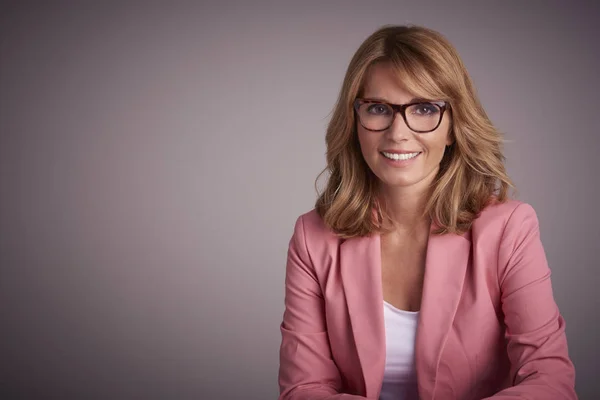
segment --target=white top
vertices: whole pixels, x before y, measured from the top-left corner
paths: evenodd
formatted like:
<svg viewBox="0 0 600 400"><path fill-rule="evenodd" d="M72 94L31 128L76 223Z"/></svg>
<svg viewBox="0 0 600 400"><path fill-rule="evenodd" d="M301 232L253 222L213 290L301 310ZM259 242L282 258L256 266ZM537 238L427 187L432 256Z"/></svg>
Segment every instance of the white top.
<svg viewBox="0 0 600 400"><path fill-rule="evenodd" d="M383 382L379 400L417 400L418 396L414 353L416 332L419 312L412 312L399 309L384 301L384 313L386 344L386 358Z"/></svg>

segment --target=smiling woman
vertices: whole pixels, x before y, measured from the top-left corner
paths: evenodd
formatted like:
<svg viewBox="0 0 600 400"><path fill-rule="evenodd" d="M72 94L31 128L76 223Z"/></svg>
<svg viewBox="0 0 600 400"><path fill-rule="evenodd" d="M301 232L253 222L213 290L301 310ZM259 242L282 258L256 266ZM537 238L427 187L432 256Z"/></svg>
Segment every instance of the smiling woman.
<svg viewBox="0 0 600 400"><path fill-rule="evenodd" d="M394 68L388 63L379 63L371 66L367 72L364 84L364 97L370 99L381 99L402 104L394 105L377 100L357 100L359 105L357 115L360 123L357 127L358 137L363 158L380 183L382 189L392 190L412 185L418 186L422 191L427 189L438 172L446 147L452 145L452 138L449 132L451 123L450 112L444 117L446 106L445 101L429 102L413 99L412 94L403 87ZM397 112L401 114L403 118L395 118Z"/></svg>
<svg viewBox="0 0 600 400"><path fill-rule="evenodd" d="M505 171L501 136L488 118L475 93L467 71L453 46L438 32L419 26L386 26L369 36L352 58L326 135L328 184L311 211L299 217L289 244L279 373L280 399L443 399L521 398L574 399L574 367L568 355L564 321L553 298L550 273L540 239L536 213L530 205L508 198L508 189L513 186Z"/></svg>

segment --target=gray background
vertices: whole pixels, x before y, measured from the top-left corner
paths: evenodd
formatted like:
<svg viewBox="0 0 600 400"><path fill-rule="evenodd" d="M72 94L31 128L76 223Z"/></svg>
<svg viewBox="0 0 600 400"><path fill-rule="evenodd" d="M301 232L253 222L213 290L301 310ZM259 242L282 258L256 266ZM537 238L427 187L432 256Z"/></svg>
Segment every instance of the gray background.
<svg viewBox="0 0 600 400"><path fill-rule="evenodd" d="M554 294L566 321L571 355L577 369L577 391L583 400L600 397L598 337L599 305L596 249L600 231L597 159L600 145L598 120L600 8L592 3L565 1L492 2L370 1L203 3L195 2L10 2L0 4L0 398L163 399L276 399L279 329L282 315L286 250L296 216L311 209L315 198L313 180L324 166L324 131L349 60L361 41L383 24L417 23L439 30L455 44L472 75L490 117L510 141L506 146L507 166L524 199L536 208L553 276Z"/></svg>

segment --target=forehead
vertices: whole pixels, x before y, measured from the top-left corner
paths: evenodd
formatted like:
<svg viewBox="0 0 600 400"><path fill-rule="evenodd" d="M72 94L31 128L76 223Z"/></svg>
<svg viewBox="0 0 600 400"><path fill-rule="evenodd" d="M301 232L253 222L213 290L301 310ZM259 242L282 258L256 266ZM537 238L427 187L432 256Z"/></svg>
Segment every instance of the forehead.
<svg viewBox="0 0 600 400"><path fill-rule="evenodd" d="M428 98L425 93L417 88L415 84L404 78L400 72L388 63L377 63L372 65L367 69L363 83L362 96L368 98L373 98L385 100L392 103L406 103L415 98Z"/></svg>

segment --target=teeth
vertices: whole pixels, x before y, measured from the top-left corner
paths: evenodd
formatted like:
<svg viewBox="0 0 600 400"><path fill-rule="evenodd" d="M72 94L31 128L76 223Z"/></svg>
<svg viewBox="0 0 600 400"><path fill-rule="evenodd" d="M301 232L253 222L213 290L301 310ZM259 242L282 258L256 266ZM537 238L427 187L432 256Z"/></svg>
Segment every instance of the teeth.
<svg viewBox="0 0 600 400"><path fill-rule="evenodd" d="M394 160L405 160L410 159L416 157L419 153L420 152L410 153L400 154L392 153L382 152L383 155L388 158Z"/></svg>

